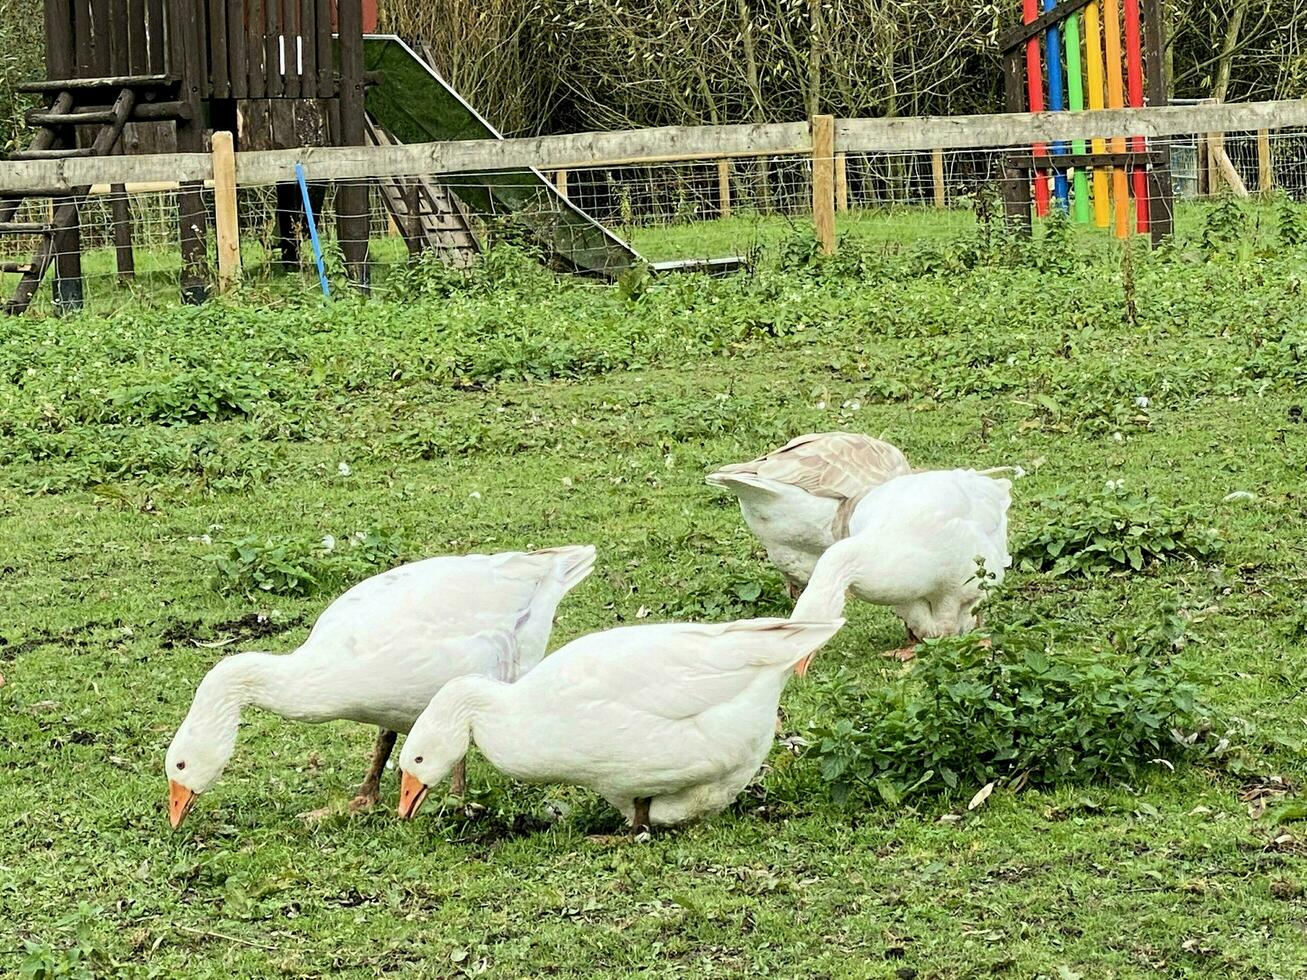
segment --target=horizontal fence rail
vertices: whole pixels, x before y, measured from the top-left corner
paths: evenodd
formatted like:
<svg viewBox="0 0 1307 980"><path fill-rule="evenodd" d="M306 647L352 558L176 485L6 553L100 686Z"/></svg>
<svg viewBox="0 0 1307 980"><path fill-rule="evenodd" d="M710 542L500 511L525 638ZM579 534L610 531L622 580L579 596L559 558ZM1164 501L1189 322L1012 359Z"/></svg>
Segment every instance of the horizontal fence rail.
<svg viewBox="0 0 1307 980"><path fill-rule="evenodd" d="M814 153L810 124L796 123L660 128L509 139L244 152L236 155L237 182L259 184L293 181L297 162L303 165L313 180L348 180L426 174L482 173L499 170L594 168L686 160L709 160ZM1071 112L1003 114L969 116L836 119L833 142L837 152L898 152L1014 146L1130 135L1157 138L1197 133L1245 132L1307 126L1307 100ZM213 158L207 153L149 155L0 162L0 194L80 188L88 185L213 180Z"/></svg>

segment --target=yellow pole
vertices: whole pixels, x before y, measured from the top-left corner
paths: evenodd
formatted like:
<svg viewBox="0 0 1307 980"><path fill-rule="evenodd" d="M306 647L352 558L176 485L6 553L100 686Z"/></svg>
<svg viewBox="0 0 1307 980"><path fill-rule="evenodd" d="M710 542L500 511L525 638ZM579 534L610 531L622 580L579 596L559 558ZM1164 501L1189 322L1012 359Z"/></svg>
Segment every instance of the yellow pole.
<svg viewBox="0 0 1307 980"><path fill-rule="evenodd" d="M1087 52L1088 98L1090 110L1104 110L1104 74L1099 3L1095 0L1085 10L1085 39ZM1110 168L1097 166L1092 169L1095 224L1102 229L1110 226L1110 201L1109 180ZM1094 138L1091 145L1092 153L1106 153L1106 139Z"/></svg>

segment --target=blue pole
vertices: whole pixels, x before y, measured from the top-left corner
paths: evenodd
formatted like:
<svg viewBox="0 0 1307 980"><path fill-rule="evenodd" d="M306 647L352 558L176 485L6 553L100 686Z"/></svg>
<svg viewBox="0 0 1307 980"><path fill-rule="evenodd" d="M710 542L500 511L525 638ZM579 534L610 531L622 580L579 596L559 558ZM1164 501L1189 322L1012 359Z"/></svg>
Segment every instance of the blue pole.
<svg viewBox="0 0 1307 980"><path fill-rule="evenodd" d="M323 255L317 230L315 218L307 186L304 168L301 163L296 163L295 168L296 175L302 198L322 292L325 297L330 297L329 285L325 272Z"/></svg>
<svg viewBox="0 0 1307 980"><path fill-rule="evenodd" d="M1047 68L1049 92L1049 107L1051 111L1065 111L1065 98L1063 81L1061 35L1059 27L1055 25L1048 28L1046 35ZM1059 207L1064 210L1069 209L1069 192L1068 181L1065 171L1056 171L1054 185L1056 199ZM1054 154L1065 154L1067 150L1067 143L1057 141L1054 145ZM1043 10L1050 11L1055 9L1057 0L1043 0Z"/></svg>

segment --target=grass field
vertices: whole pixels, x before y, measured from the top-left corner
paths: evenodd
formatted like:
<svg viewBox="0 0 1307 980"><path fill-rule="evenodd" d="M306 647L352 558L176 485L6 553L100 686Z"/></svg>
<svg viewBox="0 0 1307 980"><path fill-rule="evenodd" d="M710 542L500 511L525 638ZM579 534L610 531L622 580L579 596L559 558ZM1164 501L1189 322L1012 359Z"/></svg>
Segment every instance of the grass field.
<svg viewBox="0 0 1307 980"><path fill-rule="evenodd" d="M780 224L753 273L715 281L688 276L609 289L556 280L510 252L495 252L470 275L412 274L385 301L321 303L309 290L264 284L198 309L129 303L111 315L0 322L0 848L0 973L39 976L371 976L1186 977L1307 977L1307 835L1292 802L1303 777L1307 444L1301 386L1307 379L1304 251L1290 218L1239 227L1229 212L1196 228L1193 246L1157 254L1071 240L1020 248L965 232L850 241L834 262L805 261L807 243ZM1028 786L1003 777L987 802L968 812L977 779L891 802L867 785L838 800L812 747L854 690L917 683L874 652L901 645L901 627L887 610L851 604L849 624L783 698L787 733L755 787L719 818L638 844L590 841L618 829L617 814L579 789L517 786L473 757L469 806L431 800L415 822L398 822L393 772L376 811L345 814L375 733L356 725L303 726L250 710L233 763L176 834L167 827L162 755L204 671L235 649L291 650L342 585L398 558L591 542L600 548L596 574L563 602L552 645L622 622L785 615L790 601L733 507L702 483L709 467L750 457L799 433L838 428L887 437L924 467L1021 465L1010 529L1014 548L1032 538L1054 493L1096 501L1109 480L1220 533L1220 554L1080 575L1015 570L990 613L990 624L1047 632L1053 657L1095 656L1115 635L1177 610L1189 633L1181 654L1231 749L1166 766L1141 756L1135 777ZM730 231L705 226L637 243L673 254ZM251 536L258 556L225 576L211 559ZM324 554L317 542L358 533L369 543ZM329 802L339 815L309 827L297 815ZM273 593L308 573L323 584Z"/></svg>

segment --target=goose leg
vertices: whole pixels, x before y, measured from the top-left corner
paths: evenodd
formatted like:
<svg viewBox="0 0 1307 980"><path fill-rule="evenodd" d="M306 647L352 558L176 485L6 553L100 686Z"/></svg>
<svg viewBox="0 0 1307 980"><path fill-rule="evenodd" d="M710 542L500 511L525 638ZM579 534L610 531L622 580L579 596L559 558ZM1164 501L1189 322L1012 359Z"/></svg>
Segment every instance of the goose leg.
<svg viewBox="0 0 1307 980"><path fill-rule="evenodd" d="M465 796L466 790L466 758L462 758L456 763L451 773L450 794L461 799Z"/></svg>
<svg viewBox="0 0 1307 980"><path fill-rule="evenodd" d="M785 580L786 587L791 599L797 601L804 591L804 587L787 578Z"/></svg>
<svg viewBox="0 0 1307 980"><path fill-rule="evenodd" d="M634 799L634 811L630 833L632 840L642 833L648 833L650 829L650 815L651 797Z"/></svg>
<svg viewBox="0 0 1307 980"><path fill-rule="evenodd" d="M396 732L380 728L374 748L370 766L355 798L350 801L349 808L351 812L369 808L377 803L380 797L380 787L381 775L394 747L397 737Z"/></svg>

